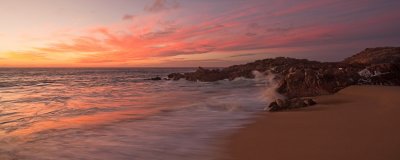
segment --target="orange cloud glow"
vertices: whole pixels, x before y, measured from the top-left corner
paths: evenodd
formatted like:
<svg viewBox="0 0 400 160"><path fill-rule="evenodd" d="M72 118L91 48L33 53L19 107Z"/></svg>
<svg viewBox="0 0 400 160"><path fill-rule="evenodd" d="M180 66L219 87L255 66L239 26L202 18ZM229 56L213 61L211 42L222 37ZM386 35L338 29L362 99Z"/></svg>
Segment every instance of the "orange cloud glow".
<svg viewBox="0 0 400 160"><path fill-rule="evenodd" d="M0 51L0 64L4 66L62 66L66 67L89 66L170 66L174 63L178 65L184 61L188 63L197 62L214 62L221 65L237 62L239 58L243 59L247 57L259 58L259 54L267 54L280 52L286 54L298 52L306 52L323 46L350 47L349 41L361 46L376 40L362 37L379 37L380 32L385 31L390 32L400 24L393 25L389 23L400 19L399 11L390 9L380 12L373 17L368 17L369 13L365 13L354 8L350 11L359 13L358 17L352 17L331 19L311 13L319 13L334 17L339 13L334 14L323 10L340 10L344 5L368 8L370 2L362 3L344 2L332 0L317 1L313 0L298 4L294 1L273 1L269 4L254 0L255 4L249 3L235 6L228 9L214 10L211 5L203 4L208 12L200 13L195 12L176 1L156 1L144 7L142 14L124 14L118 23L89 26L85 28L75 28L71 30L79 30L79 34L59 34L60 36L51 40L47 39L45 44L13 50ZM393 40L393 37L387 36L384 41Z"/></svg>

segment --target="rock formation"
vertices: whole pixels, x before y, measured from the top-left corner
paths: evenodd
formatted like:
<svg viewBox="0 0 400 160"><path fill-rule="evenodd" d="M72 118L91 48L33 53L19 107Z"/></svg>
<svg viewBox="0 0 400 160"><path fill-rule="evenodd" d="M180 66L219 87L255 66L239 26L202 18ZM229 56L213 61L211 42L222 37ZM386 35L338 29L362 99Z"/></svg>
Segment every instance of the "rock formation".
<svg viewBox="0 0 400 160"><path fill-rule="evenodd" d="M323 62L311 61L304 59L299 59L280 57L270 59L258 60L254 62L241 65L236 65L218 70L219 69L210 70L199 67L195 72L180 74L182 73L176 73L171 74L167 77L174 80L185 79L189 81L202 81L209 82L227 79L232 80L238 77L254 78L253 71L265 72L268 71L276 75L279 86L276 91L288 98L308 97L334 93L348 86L358 84L381 85L400 85L400 47L381 47L379 48L369 48L353 56L348 58L341 62Z"/></svg>
<svg viewBox="0 0 400 160"><path fill-rule="evenodd" d="M368 48L361 52L345 59L344 62L350 64L370 64L389 63L400 63L400 47L379 47L375 48Z"/></svg>
<svg viewBox="0 0 400 160"><path fill-rule="evenodd" d="M216 69L210 70L199 67L195 72L180 74L182 73L171 73L168 78L174 80L185 79L189 81L198 81L211 82L225 79L232 80L238 77L254 78L253 71L275 74L279 83L277 92L294 101L295 102L278 100L272 103L271 110L278 110L294 108L299 108L299 106L307 106L315 102L307 101L307 105L303 105L297 98L304 97L309 97L334 93L350 85L400 85L400 47L380 47L376 48L368 48L363 51L340 62L323 62L311 61L304 59L299 59L280 57L270 59L258 60L254 62L241 65L236 65L221 69ZM286 102L293 104L297 104L296 107L284 105Z"/></svg>
<svg viewBox="0 0 400 160"><path fill-rule="evenodd" d="M152 77L154 78L145 79L147 80L158 81L163 79L160 77Z"/></svg>
<svg viewBox="0 0 400 160"><path fill-rule="evenodd" d="M289 99L277 99L273 102L269 103L271 104L264 110L267 110L271 112L286 110L290 110L293 109L306 107L315 105L316 103L315 101L309 98L304 99L300 98L294 98L294 99L287 100Z"/></svg>

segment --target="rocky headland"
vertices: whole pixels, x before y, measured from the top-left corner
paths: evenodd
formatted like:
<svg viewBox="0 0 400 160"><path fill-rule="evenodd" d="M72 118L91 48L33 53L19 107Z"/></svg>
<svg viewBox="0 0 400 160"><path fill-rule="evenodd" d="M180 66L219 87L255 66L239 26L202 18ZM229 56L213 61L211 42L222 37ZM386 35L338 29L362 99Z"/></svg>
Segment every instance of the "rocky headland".
<svg viewBox="0 0 400 160"><path fill-rule="evenodd" d="M389 86L400 85L400 47L379 47L377 48L368 48L340 62L324 62L312 61L305 59L299 59L282 57L260 60L254 62L241 65L236 65L221 69L207 69L200 67L194 72L186 73L173 73L168 75L168 79L173 80L185 79L189 81L198 81L209 82L227 79L232 80L239 77L254 78L253 71L258 71L267 74L275 74L275 79L279 84L276 91L286 97L288 102L304 97L311 97L335 93L344 88L353 85L385 85ZM282 110L288 107L281 106Z"/></svg>

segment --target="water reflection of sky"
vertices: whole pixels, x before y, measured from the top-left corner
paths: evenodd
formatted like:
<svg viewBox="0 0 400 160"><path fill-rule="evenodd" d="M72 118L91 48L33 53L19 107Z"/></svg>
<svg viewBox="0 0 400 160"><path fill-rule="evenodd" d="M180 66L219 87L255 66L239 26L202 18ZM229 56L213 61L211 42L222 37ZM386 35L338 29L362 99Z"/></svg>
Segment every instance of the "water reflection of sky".
<svg viewBox="0 0 400 160"><path fill-rule="evenodd" d="M85 159L102 159L100 155L110 158L128 159L128 157L137 156L145 158L157 158L152 156L156 153L175 159L185 155L192 155L193 159L209 157L211 153L209 145L218 133L234 128L244 123L243 119L253 112L262 108L264 104L263 99L259 97L264 83L251 80L238 80L231 82L223 81L212 83L207 83L180 81L144 81L143 79L149 76L164 75L168 72L149 73L141 77L134 72L128 75L125 71L110 74L97 72L61 74L56 75L43 73L37 74L14 76L9 79L2 75L3 82L8 82L13 85L0 88L0 135L0 155L4 155L4 159L40 159L44 156L54 160L63 157L67 159L75 159L79 157L87 157ZM167 151L168 146L177 148L176 153ZM31 85L25 85L29 79ZM104 153L98 150L109 150ZM47 81L52 83L41 83ZM24 85L20 85L22 80ZM183 146L174 146L178 144ZM114 77L118 77L117 81Z"/></svg>

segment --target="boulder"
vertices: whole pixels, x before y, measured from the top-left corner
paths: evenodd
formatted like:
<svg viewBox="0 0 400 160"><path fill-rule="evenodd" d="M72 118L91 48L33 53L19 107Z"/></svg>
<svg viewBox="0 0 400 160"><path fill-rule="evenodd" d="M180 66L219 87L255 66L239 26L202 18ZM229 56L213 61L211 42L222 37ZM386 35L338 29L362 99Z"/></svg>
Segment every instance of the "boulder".
<svg viewBox="0 0 400 160"><path fill-rule="evenodd" d="M265 110L272 112L287 110L301 108L315 105L317 103L313 100L308 98L304 99L300 98L296 98L288 100L278 99L277 99L269 104L269 105Z"/></svg>
<svg viewBox="0 0 400 160"><path fill-rule="evenodd" d="M269 106L266 108L264 109L269 111L271 112L278 111L280 110L280 106L274 101L275 102L271 102Z"/></svg>
<svg viewBox="0 0 400 160"><path fill-rule="evenodd" d="M312 106L317 104L314 100L310 99L304 99L304 103L308 106Z"/></svg>
<svg viewBox="0 0 400 160"><path fill-rule="evenodd" d="M308 106L304 101L303 99L297 98L295 99L293 99L289 101L289 105L290 104L288 108L289 109L293 109L306 107Z"/></svg>
<svg viewBox="0 0 400 160"><path fill-rule="evenodd" d="M280 108L287 108L289 105L288 101L284 99L276 99L275 101Z"/></svg>

